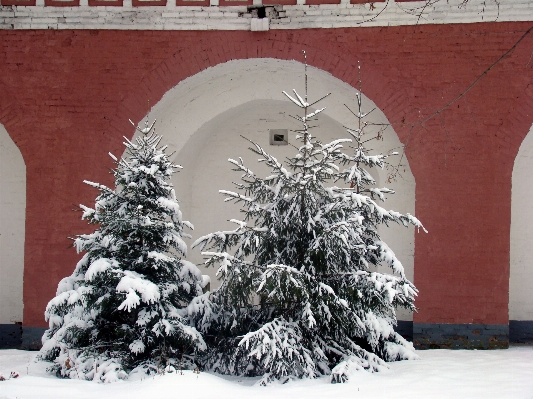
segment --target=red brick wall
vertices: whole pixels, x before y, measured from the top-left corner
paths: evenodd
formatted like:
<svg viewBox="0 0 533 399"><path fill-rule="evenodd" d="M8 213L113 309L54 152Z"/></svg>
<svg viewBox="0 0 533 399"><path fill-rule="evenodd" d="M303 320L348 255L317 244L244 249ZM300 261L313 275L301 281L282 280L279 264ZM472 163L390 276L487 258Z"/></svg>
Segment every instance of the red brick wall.
<svg viewBox="0 0 533 399"><path fill-rule="evenodd" d="M365 93L384 111L404 143L408 143L407 154L416 182L416 213L430 232L416 235L415 282L420 291L415 322L507 324L508 316L509 240L512 166L520 144L533 122L533 63L528 63L533 48L532 35L520 43L514 51L481 79L464 97L422 125L416 125L460 94L530 28L529 23L488 23L480 24L283 31L253 32L129 31L0 31L0 121L20 148L27 166L27 208L24 289L24 325L44 326L43 314L47 301L54 296L58 280L71 273L78 258L67 237L92 230L71 210L79 203L92 205L96 192L82 183L84 179L111 184L109 151L121 154L123 132L132 132L127 119L139 120L165 93L183 79L206 68L233 59L264 57L301 60L300 50L306 49L309 63L355 86L357 60L361 61Z"/></svg>

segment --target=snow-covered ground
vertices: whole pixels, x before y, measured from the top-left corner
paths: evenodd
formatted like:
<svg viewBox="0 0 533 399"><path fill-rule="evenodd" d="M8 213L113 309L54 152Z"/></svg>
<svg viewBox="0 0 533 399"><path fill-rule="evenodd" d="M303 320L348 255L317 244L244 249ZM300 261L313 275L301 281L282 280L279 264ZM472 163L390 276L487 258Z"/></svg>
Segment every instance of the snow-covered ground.
<svg viewBox="0 0 533 399"><path fill-rule="evenodd" d="M417 351L421 358L417 361L405 361L392 363L389 371L372 374L365 372L356 373L348 383L332 385L325 379L297 381L284 385L274 385L266 387L253 386L255 379L229 378L207 373L195 374L188 371L180 375L175 373L156 376L142 381L123 381L111 384L103 384L84 381L59 379L45 372L46 363L34 362L36 353L16 350L0 350L0 374L7 378L12 371L19 373L20 377L0 382L0 399L10 398L71 399L99 398L122 399L173 398L184 397L192 399L256 398L297 399L384 398L435 399L440 398L533 399L533 346L516 346L506 350L477 351L461 350L439 350Z"/></svg>

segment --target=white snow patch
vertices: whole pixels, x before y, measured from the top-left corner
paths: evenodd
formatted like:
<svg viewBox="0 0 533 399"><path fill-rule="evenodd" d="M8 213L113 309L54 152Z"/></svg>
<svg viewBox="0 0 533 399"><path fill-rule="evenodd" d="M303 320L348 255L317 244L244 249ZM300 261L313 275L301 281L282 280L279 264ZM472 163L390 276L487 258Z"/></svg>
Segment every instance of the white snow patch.
<svg viewBox="0 0 533 399"><path fill-rule="evenodd" d="M159 300L160 294L158 286L151 282L144 279L142 275L132 271L125 271L123 276L116 288L117 292L126 292L126 299L121 304L118 309L120 310L125 309L129 311L139 305L139 299L148 304L153 303ZM137 293L141 295L140 299Z"/></svg>
<svg viewBox="0 0 533 399"><path fill-rule="evenodd" d="M317 399L371 399L442 399L457 398L480 399L531 399L533 395L533 346L521 346L503 350L478 351L474 350L437 350L417 351L421 358L417 361L405 361L389 363L390 369L377 373L355 372L346 384L330 384L327 377L314 380L305 380L281 384L273 384L267 387L252 386L258 379L235 377L225 377L202 372L198 375L190 371L160 375L135 381L122 381L112 384L98 384L91 381L59 379L45 371L49 363L34 361L37 353L17 350L0 350L0 374L7 378L12 371L19 373L21 377L0 382L0 398L46 399L98 398L107 399L142 399L153 397L168 399L176 397L176 392L180 392L180 396L201 399L233 399L237 397L248 397L256 399L292 399L296 398Z"/></svg>
<svg viewBox="0 0 533 399"><path fill-rule="evenodd" d="M118 261L112 260L105 258L100 258L93 262L89 267L85 275L85 281L92 281L97 274L105 272L108 269L114 267L118 267Z"/></svg>
<svg viewBox="0 0 533 399"><path fill-rule="evenodd" d="M155 251L152 251L148 252L148 258L151 258L157 261L167 262L171 262L175 259L172 257L170 257L162 253Z"/></svg>

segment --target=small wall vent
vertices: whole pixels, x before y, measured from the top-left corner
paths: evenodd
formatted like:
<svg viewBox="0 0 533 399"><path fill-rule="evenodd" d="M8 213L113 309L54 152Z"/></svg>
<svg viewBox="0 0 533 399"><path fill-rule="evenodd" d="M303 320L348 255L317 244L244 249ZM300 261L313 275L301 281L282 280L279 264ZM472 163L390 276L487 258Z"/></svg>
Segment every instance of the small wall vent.
<svg viewBox="0 0 533 399"><path fill-rule="evenodd" d="M269 130L270 138L270 145L288 145L288 129L271 129Z"/></svg>

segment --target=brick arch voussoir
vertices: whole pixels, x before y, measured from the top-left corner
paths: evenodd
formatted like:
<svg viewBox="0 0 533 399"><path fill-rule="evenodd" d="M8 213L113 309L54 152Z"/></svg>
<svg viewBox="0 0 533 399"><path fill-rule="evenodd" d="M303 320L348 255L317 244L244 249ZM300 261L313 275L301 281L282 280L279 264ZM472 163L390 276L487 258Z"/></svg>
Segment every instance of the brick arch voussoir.
<svg viewBox="0 0 533 399"><path fill-rule="evenodd" d="M2 124L13 141L17 146L21 152L24 159L24 154L23 147L27 139L16 134L17 131L22 131L21 126L24 122L24 120L21 108L16 105L15 97L5 86L0 84L0 92L3 94L0 97L0 123Z"/></svg>
<svg viewBox="0 0 533 399"><path fill-rule="evenodd" d="M303 61L302 48L306 50L307 64L330 73L335 77L355 88L359 87L358 58L356 54L339 54L333 51L323 49L306 42L298 43L284 39L280 34L273 38L254 42L244 41L220 41L202 45L193 49L189 48L179 50L160 62L155 68L146 74L137 86L128 92L114 114L109 126L121 137L124 133L132 130L128 120L138 121L147 114L151 106L157 103L165 93L185 79L211 67L233 60L241 60L255 58L275 58L273 59ZM363 69L362 78L362 91L368 97L381 109L390 121L400 120L410 102L409 98L402 92L394 89L389 79L379 72ZM403 143L407 135L397 131Z"/></svg>
<svg viewBox="0 0 533 399"><path fill-rule="evenodd" d="M517 99L515 103L516 105L507 117L503 122L501 131L502 135L506 140L505 154L502 154L504 158L508 160L506 163L507 168L506 172L511 176L515 160L521 145L529 132L533 124L533 83L531 83L524 88L523 93Z"/></svg>

